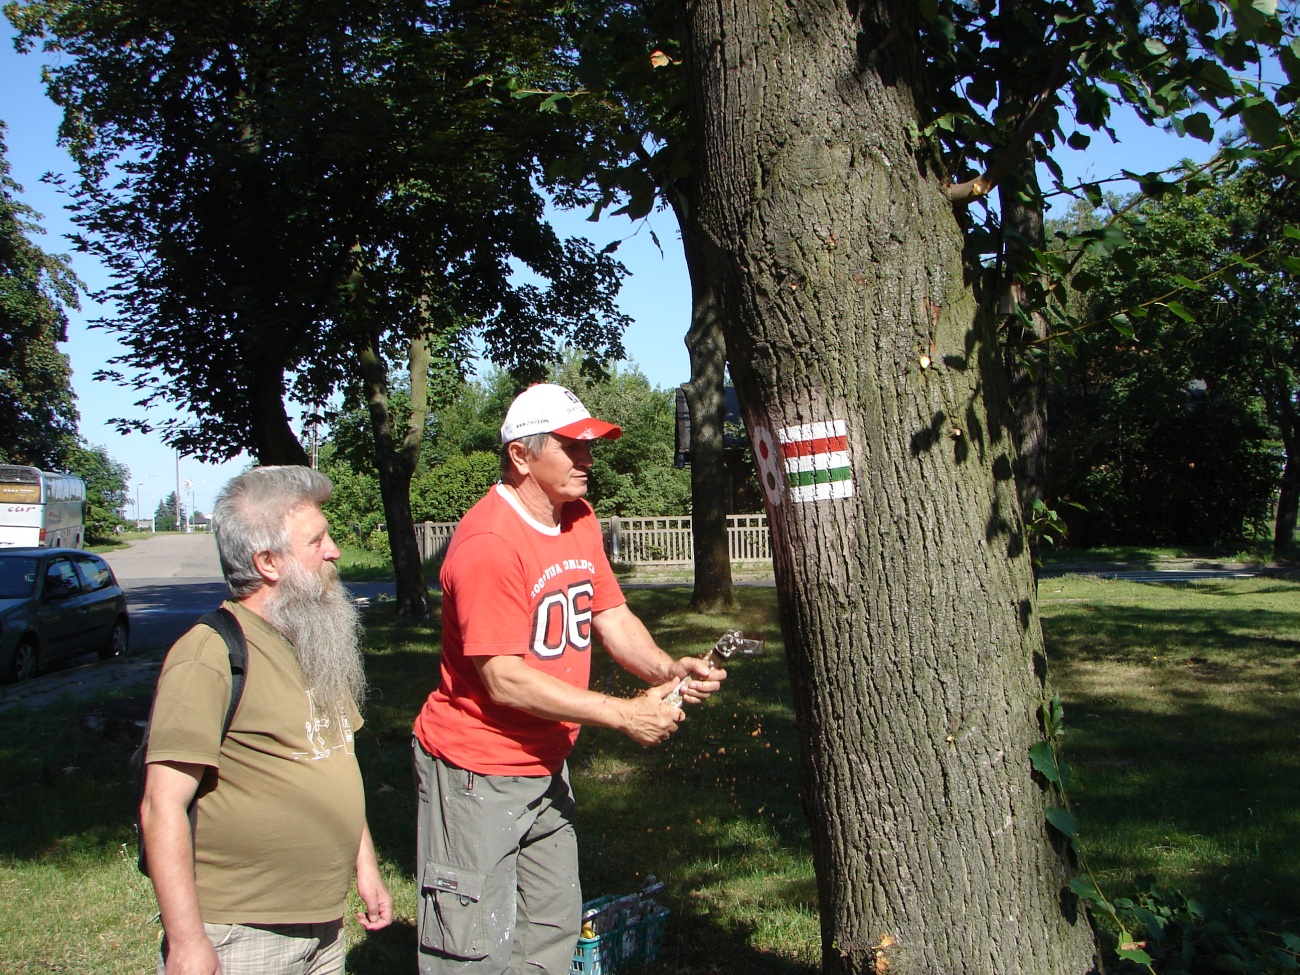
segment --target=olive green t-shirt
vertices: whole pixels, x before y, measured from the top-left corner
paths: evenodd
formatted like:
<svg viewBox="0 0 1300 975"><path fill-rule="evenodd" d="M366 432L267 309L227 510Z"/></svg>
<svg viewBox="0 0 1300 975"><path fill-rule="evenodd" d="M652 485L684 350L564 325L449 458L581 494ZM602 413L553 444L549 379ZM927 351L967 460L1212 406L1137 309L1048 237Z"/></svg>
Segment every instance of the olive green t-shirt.
<svg viewBox="0 0 1300 975"><path fill-rule="evenodd" d="M209 923L278 924L328 922L344 915L364 823L364 795L352 737L362 721L353 707L332 714L322 709L308 688L292 647L263 619L235 603L226 602L243 626L250 654L244 691L224 744L220 732L231 699L228 649L219 635L207 626L195 626L170 649L158 681L146 762L171 761L204 765L216 770L214 788L209 774L200 788L195 821L195 872L202 919Z"/></svg>

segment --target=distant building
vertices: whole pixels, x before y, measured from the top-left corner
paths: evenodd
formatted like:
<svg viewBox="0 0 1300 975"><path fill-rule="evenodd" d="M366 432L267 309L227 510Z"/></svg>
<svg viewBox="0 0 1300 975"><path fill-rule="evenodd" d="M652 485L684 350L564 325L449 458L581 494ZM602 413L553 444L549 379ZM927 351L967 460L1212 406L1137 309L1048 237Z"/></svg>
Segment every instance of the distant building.
<svg viewBox="0 0 1300 975"><path fill-rule="evenodd" d="M763 510L762 496L755 474L749 439L734 386L725 386L724 391L725 411L723 433L723 451L728 483L725 487L728 501L727 514L757 513ZM691 449L691 418L684 390L679 386L675 392L675 447L674 464L679 470L689 465Z"/></svg>

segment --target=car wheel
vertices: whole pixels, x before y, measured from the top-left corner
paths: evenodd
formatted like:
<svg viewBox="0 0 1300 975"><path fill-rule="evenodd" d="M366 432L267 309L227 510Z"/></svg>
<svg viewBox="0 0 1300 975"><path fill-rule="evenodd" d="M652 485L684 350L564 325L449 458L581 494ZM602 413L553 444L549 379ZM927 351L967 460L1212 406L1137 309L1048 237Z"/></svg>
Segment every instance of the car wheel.
<svg viewBox="0 0 1300 975"><path fill-rule="evenodd" d="M39 653L36 644L30 640L25 640L17 646L7 679L13 682L25 681L35 676L39 667Z"/></svg>
<svg viewBox="0 0 1300 975"><path fill-rule="evenodd" d="M120 617L115 620L108 642L99 650L100 659L107 659L126 655L129 647L128 639L129 635L128 624L125 617Z"/></svg>

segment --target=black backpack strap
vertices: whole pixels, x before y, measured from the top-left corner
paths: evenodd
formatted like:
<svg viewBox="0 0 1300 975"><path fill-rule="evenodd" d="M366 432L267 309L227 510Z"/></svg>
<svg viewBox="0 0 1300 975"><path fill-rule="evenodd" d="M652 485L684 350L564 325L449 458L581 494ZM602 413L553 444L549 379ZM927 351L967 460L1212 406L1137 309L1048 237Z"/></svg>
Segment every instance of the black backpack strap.
<svg viewBox="0 0 1300 975"><path fill-rule="evenodd" d="M227 647L231 674L231 698L222 728L221 740L225 739L242 696L247 675L248 661L247 643L242 627L234 614L223 606L202 616L198 622L208 626L217 632L223 639Z"/></svg>
<svg viewBox="0 0 1300 975"><path fill-rule="evenodd" d="M221 733L221 741L224 742L241 699L246 681L248 666L248 655L246 638L237 617L223 606L202 616L198 622L208 626L221 636L227 648L231 675L231 694ZM143 795L147 750L152 718L152 709L141 742L130 760L136 775L136 828L138 843L137 866L141 873L148 875L148 867L143 835L138 818L139 805ZM197 793L188 810L192 831L195 824Z"/></svg>

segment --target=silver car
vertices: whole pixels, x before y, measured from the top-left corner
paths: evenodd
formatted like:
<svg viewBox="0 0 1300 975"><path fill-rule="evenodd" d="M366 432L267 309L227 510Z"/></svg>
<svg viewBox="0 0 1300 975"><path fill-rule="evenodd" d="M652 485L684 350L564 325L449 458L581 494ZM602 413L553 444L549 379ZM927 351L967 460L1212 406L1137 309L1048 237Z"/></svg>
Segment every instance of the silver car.
<svg viewBox="0 0 1300 975"><path fill-rule="evenodd" d="M71 549L9 548L0 550L0 678L7 682L27 680L57 661L77 657L94 651L103 659L127 653L129 643L129 622L125 596L108 564L96 554Z"/></svg>

